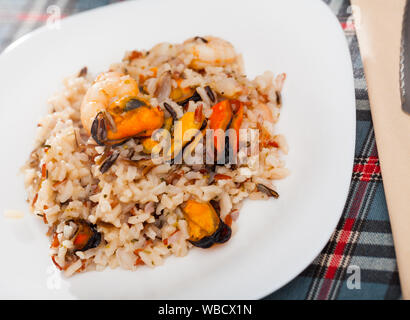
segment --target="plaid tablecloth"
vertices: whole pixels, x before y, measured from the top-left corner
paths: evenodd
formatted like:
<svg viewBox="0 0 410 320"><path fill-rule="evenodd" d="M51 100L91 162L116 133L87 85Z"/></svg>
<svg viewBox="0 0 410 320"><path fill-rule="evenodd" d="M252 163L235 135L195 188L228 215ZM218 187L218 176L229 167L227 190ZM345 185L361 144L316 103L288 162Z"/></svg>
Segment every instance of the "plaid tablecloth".
<svg viewBox="0 0 410 320"><path fill-rule="evenodd" d="M356 95L357 125L355 158L348 198L340 221L330 240L319 256L299 276L284 287L266 297L266 299L397 299L401 296L399 280L390 226L372 123L365 79L357 40L351 19L352 9L348 0L324 0L337 16L345 32L353 60ZM50 6L58 6L62 17L118 1L97 0L0 0L0 52L13 41L30 31L45 24L51 12Z"/></svg>

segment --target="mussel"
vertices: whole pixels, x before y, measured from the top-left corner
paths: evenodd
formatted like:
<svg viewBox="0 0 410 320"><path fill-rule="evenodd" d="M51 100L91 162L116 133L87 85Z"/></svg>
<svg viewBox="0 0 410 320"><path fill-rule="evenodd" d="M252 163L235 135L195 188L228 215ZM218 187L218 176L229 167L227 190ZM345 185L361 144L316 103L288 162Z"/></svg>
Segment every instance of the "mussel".
<svg viewBox="0 0 410 320"><path fill-rule="evenodd" d="M175 133L170 146L166 152L166 159L175 162L175 159L180 160L179 158L181 157L185 147L189 144L194 141L195 137L201 134L201 130L204 130L207 124L207 122L204 117L201 107L198 107L196 112L187 112L183 115L179 121L175 123L174 129L174 133Z"/></svg>
<svg viewBox="0 0 410 320"><path fill-rule="evenodd" d="M97 231L96 225L86 221L87 220L80 219L78 220L74 220L74 222L77 226L77 231L73 237L74 251L85 251L96 247L100 244L102 237L101 233Z"/></svg>
<svg viewBox="0 0 410 320"><path fill-rule="evenodd" d="M190 236L189 240L193 245L202 248L208 248L217 243L224 243L230 239L232 232L230 227L221 220L220 216L212 204L207 202L201 202L194 200L188 200L183 207L184 216L188 224L189 234Z"/></svg>
<svg viewBox="0 0 410 320"><path fill-rule="evenodd" d="M210 118L210 129L214 130L214 142L213 140L217 162L219 164L226 164L235 159L235 156L239 146L239 132L243 119L243 103L237 100L223 100L212 107L212 114Z"/></svg>
<svg viewBox="0 0 410 320"><path fill-rule="evenodd" d="M164 114L161 109L148 106L145 102L134 98L125 98L118 101L116 101L114 105L110 106L109 110L99 112L96 116L92 123L91 130L91 134L93 138L99 145L110 146L120 145L132 137L144 135L149 136L156 129L161 128L164 122Z"/></svg>

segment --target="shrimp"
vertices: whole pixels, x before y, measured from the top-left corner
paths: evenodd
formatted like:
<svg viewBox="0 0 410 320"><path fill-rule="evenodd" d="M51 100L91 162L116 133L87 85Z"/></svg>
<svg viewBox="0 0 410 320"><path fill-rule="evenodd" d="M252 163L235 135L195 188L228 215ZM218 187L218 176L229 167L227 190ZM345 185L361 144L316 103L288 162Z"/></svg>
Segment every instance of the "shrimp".
<svg viewBox="0 0 410 320"><path fill-rule="evenodd" d="M107 72L99 75L87 92L82 102L81 109L81 121L83 126L99 145L109 145L119 143L131 137L149 132L162 127L164 120L164 112L158 107L151 107L148 102L140 95L137 82L132 77L116 72Z"/></svg>
<svg viewBox="0 0 410 320"><path fill-rule="evenodd" d="M188 54L192 54L193 58L190 65L194 69L201 69L208 65L217 66L225 66L232 63L236 61L237 56L233 47L231 43L222 39L216 37L208 36L206 37L196 37L189 39L184 42L184 51Z"/></svg>

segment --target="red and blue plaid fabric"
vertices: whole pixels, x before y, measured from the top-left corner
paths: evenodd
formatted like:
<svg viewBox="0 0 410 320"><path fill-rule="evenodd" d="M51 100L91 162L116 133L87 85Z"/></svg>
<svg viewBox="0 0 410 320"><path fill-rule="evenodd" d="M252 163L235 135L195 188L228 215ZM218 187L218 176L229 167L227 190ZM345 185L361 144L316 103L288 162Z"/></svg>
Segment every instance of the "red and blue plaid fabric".
<svg viewBox="0 0 410 320"><path fill-rule="evenodd" d="M382 179L372 124L366 85L357 39L351 17L351 7L348 0L324 0L338 17L343 28L350 48L354 70L357 117L356 148L354 165L348 197L340 220L330 240L317 258L296 278L284 287L266 297L266 299L398 299L401 295L400 286L389 219L385 199ZM56 5L60 8L62 17L118 1L96 0L0 0L0 52L13 41L30 31L45 24L48 17L47 8L52 5ZM349 286L348 282L351 274L348 269L352 266L360 271L360 288Z"/></svg>
<svg viewBox="0 0 410 320"><path fill-rule="evenodd" d="M354 71L356 99L356 111L357 119L355 156L350 188L342 216L330 240L317 258L298 277L276 292L265 298L270 299L397 299L401 297L401 293L393 242L384 192L376 144L375 140L363 67L353 23L351 19L352 9L348 0L324 0L337 16L344 30L350 49ZM351 266L360 269L360 290L348 285L348 279L354 273L348 271Z"/></svg>

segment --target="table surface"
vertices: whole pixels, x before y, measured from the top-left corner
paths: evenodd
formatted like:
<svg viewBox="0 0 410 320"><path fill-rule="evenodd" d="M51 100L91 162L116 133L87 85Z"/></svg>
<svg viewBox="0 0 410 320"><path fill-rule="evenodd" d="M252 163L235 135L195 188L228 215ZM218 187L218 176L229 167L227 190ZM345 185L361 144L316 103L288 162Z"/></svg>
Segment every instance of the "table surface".
<svg viewBox="0 0 410 320"><path fill-rule="evenodd" d="M400 285L392 237L374 134L364 73L349 0L323 0L337 16L344 31L351 53L355 82L357 123L356 130L356 146L354 164L349 192L342 216L330 240L320 254L299 276L282 288L266 297L266 299L397 299L401 297ZM45 24L52 10L51 5L57 5L63 17L119 1L99 0L0 0L0 52L12 42L27 33Z"/></svg>

